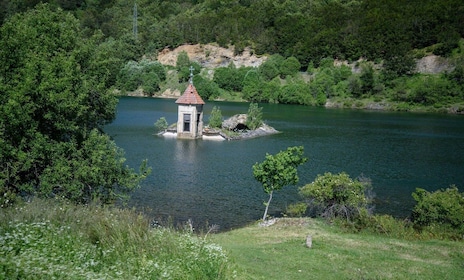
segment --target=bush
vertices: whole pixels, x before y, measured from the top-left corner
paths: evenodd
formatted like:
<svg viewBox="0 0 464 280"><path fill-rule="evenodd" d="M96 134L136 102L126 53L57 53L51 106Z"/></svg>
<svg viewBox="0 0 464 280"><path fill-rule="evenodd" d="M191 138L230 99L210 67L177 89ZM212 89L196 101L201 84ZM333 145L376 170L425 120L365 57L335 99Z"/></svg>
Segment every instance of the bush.
<svg viewBox="0 0 464 280"><path fill-rule="evenodd" d="M294 57L290 57L286 59L285 59L280 66L280 76L283 78L287 77L285 76L290 76L295 74L298 73L301 67L301 65L299 61Z"/></svg>
<svg viewBox="0 0 464 280"><path fill-rule="evenodd" d="M157 132L160 132L166 130L168 128L168 124L166 119L164 118L166 117L162 117L156 121L154 125Z"/></svg>
<svg viewBox="0 0 464 280"><path fill-rule="evenodd" d="M117 79L117 83L119 88L125 91L133 91L137 89L140 85L141 83L141 68L136 61L128 61L120 71Z"/></svg>
<svg viewBox="0 0 464 280"><path fill-rule="evenodd" d="M221 128L222 126L223 118L219 107L214 106L212 110L211 114L209 118L209 126L212 128Z"/></svg>
<svg viewBox="0 0 464 280"><path fill-rule="evenodd" d="M291 217L302 217L306 212L308 204L307 206L307 204L303 202L299 202L299 203L290 204L287 208L286 211L286 215L287 215Z"/></svg>
<svg viewBox="0 0 464 280"><path fill-rule="evenodd" d="M445 190L441 189L431 193L418 187L412 195L417 203L413 209L412 220L416 227L422 229L427 227L442 226L447 227L451 230L454 230L464 235L464 197L462 193L460 193L457 187L453 185Z"/></svg>
<svg viewBox="0 0 464 280"><path fill-rule="evenodd" d="M196 88L199 95L201 96L203 100L213 100L219 96L221 91L217 84L210 80L199 75L198 75L193 78L193 79L195 87Z"/></svg>
<svg viewBox="0 0 464 280"><path fill-rule="evenodd" d="M253 130L258 128L261 126L263 122L262 117L262 107L259 107L258 104L254 103L250 103L247 115L247 118L246 123L247 127Z"/></svg>
<svg viewBox="0 0 464 280"><path fill-rule="evenodd" d="M139 62L131 61L127 62L124 66L120 71L117 82L119 88L125 91L134 91L141 87L143 88L143 91L150 94L154 92L159 90L160 83L166 79L166 72L163 65L156 61L143 60Z"/></svg>
<svg viewBox="0 0 464 280"><path fill-rule="evenodd" d="M317 208L321 209L322 213L321 216L328 219L338 218L343 218L347 220L353 220L359 216L361 211L367 208L371 200L367 195L367 193L371 186L369 180L351 179L348 174L343 172L335 175L329 172L322 175L318 175L315 181L300 188L300 194Z"/></svg>

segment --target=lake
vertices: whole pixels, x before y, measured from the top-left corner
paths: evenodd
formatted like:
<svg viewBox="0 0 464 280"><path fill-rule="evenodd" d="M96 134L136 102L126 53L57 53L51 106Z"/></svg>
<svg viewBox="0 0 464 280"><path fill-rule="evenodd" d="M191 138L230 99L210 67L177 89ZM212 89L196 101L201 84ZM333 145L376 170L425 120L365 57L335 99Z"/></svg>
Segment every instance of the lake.
<svg viewBox="0 0 464 280"><path fill-rule="evenodd" d="M289 204L299 201L298 188L313 181L318 174L346 172L353 178L363 176L371 179L375 198L375 212L390 214L400 217L408 216L414 204L411 194L418 187L432 191L455 184L462 190L464 179L464 117L452 115L330 109L293 105L271 104L260 104L265 122L278 130L279 134L244 140L228 141L184 140L155 136L154 122L164 116L169 124L177 121L177 107L173 99L122 97L119 102L115 121L105 127L106 131L125 152L128 165L136 170L143 159L147 159L153 171L132 196L128 204L152 215L153 219L165 220L169 218L176 222L185 222L190 218L197 227L215 224L224 230L243 226L262 217L267 196L252 174L252 165L264 160L266 153L274 154L290 146L303 145L309 161L299 168L300 183L296 186L287 186L275 194L269 210L269 215L280 216ZM216 102L207 102L204 108L204 121L206 125L213 106L219 107L224 118L240 113L247 113L248 103Z"/></svg>

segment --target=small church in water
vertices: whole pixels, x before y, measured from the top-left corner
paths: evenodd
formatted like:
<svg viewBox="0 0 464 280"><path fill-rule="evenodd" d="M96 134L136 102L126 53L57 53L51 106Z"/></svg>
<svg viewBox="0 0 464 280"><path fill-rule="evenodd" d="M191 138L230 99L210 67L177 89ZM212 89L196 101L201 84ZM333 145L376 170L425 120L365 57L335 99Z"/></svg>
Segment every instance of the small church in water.
<svg viewBox="0 0 464 280"><path fill-rule="evenodd" d="M186 139L193 139L202 138L203 132L203 106L205 103L200 96L197 91L193 84L193 67L190 67L190 76L189 83L184 93L177 99L175 103L178 104L177 136L177 138Z"/></svg>

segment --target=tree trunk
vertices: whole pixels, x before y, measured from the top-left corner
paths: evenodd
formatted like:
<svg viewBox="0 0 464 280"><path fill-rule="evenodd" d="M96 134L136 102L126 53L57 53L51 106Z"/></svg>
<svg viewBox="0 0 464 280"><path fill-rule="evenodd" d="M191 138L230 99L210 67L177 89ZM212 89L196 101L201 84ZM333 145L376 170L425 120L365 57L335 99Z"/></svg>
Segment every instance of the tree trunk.
<svg viewBox="0 0 464 280"><path fill-rule="evenodd" d="M272 191L268 194L270 195L269 198L268 203L267 201L265 211L263 217L263 222L266 221L267 214L270 202L271 202L273 195L273 191Z"/></svg>

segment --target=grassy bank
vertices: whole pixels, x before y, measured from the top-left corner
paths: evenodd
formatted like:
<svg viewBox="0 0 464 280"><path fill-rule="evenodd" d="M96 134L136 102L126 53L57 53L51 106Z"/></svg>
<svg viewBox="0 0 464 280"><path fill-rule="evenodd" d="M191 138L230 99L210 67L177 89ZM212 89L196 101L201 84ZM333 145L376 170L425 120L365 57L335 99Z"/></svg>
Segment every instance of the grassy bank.
<svg viewBox="0 0 464 280"><path fill-rule="evenodd" d="M134 211L94 206L77 206L54 200L33 200L35 201L0 211L0 279L464 279L464 243L448 241L410 241L369 234L348 234L320 220L307 218L281 219L271 226L261 227L255 224L243 228L217 234L195 235L188 226L178 229L160 226ZM312 248L306 248L305 241L309 234L313 239Z"/></svg>
<svg viewBox="0 0 464 280"><path fill-rule="evenodd" d="M268 227L262 227L255 225L212 236L213 241L223 247L236 266L238 279L422 279L464 279L464 243L448 241L408 241L376 235L352 234L343 233L337 227L329 225L322 221L308 218L300 219L283 219ZM307 234L312 236L312 249L306 248L305 243Z"/></svg>
<svg viewBox="0 0 464 280"><path fill-rule="evenodd" d="M13 208L0 210L0 279L231 279L227 257L220 247L194 235L187 230L180 230L153 225L149 220L133 211L114 208L104 208L96 206L76 206L53 200L36 200L31 203L27 203Z"/></svg>

